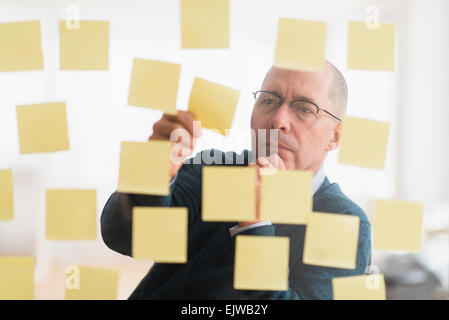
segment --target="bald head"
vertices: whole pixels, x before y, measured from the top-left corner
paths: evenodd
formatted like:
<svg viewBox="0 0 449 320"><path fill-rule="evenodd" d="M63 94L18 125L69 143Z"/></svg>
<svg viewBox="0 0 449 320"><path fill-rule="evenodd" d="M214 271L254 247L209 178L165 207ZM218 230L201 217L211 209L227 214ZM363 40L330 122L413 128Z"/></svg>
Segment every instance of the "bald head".
<svg viewBox="0 0 449 320"><path fill-rule="evenodd" d="M323 78L330 78L330 81L326 81L328 88L328 95L331 100L333 104L333 110L334 114L341 118L345 115L346 111L348 91L346 81L344 77L341 73L332 63L325 59L325 66L322 72ZM266 75L264 79L262 85L262 89L266 80L271 71L276 67L273 66ZM298 73L310 73L308 72L298 71Z"/></svg>
<svg viewBox="0 0 449 320"><path fill-rule="evenodd" d="M341 73L333 64L326 60L326 64L330 69L332 73L332 80L330 84L328 93L334 104L334 111L341 119L345 115L346 111L348 90L346 81L344 77Z"/></svg>

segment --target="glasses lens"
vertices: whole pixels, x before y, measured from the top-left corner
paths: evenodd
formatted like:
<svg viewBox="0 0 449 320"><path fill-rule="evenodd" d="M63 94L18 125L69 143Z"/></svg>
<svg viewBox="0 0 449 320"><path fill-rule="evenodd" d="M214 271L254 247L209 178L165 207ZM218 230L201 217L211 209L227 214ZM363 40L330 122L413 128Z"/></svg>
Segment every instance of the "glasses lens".
<svg viewBox="0 0 449 320"><path fill-rule="evenodd" d="M271 110L271 109L276 108L280 105L280 100L276 95L266 92L257 92L255 97L256 101L255 103L257 107L264 108Z"/></svg>
<svg viewBox="0 0 449 320"><path fill-rule="evenodd" d="M292 110L300 120L305 121L312 121L316 119L318 111L317 107L311 103L307 102L308 101L296 100L298 101L293 101L292 105L291 103Z"/></svg>

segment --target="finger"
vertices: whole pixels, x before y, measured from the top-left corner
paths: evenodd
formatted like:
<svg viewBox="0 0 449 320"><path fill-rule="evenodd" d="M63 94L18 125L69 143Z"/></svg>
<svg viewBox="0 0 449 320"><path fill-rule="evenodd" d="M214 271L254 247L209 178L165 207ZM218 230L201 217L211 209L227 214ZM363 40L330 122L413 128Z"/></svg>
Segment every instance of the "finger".
<svg viewBox="0 0 449 320"><path fill-rule="evenodd" d="M258 157L260 158L257 158L256 162L260 167L265 168L273 168L273 166L271 162L267 158L263 157Z"/></svg>
<svg viewBox="0 0 449 320"><path fill-rule="evenodd" d="M171 150L171 155L170 153L171 158L171 162L175 163L179 163L184 161L185 159L191 155L193 150L187 147L181 146L183 145L175 145Z"/></svg>
<svg viewBox="0 0 449 320"><path fill-rule="evenodd" d="M202 133L201 126L197 125L195 128L194 123L194 121L196 121L194 114L188 111L186 111L178 110L177 116L167 115L168 120L181 123L185 128L194 138L198 138Z"/></svg>
<svg viewBox="0 0 449 320"><path fill-rule="evenodd" d="M251 163L253 164L248 164L248 167L252 168L256 168L256 183L260 184L260 168L257 164Z"/></svg>
<svg viewBox="0 0 449 320"><path fill-rule="evenodd" d="M256 204L255 221L258 221L260 218L260 192L261 186L260 167L256 164L249 164L248 167L255 168L256 168L256 181L255 185L256 199Z"/></svg>
<svg viewBox="0 0 449 320"><path fill-rule="evenodd" d="M260 211L261 193L261 180L260 175L259 168L257 168L257 172L256 187L256 215L255 219L258 220L260 219Z"/></svg>
<svg viewBox="0 0 449 320"><path fill-rule="evenodd" d="M186 117L193 123L191 124L195 123L193 126L193 137L195 138L199 138L203 133L201 126L201 121L198 120L192 112L188 111L185 112L185 117Z"/></svg>
<svg viewBox="0 0 449 320"><path fill-rule="evenodd" d="M188 121L192 123L193 127L193 134L194 138L197 138L201 136L202 134L202 128L200 124L200 121L198 121L193 113L189 111L185 111L184 113L183 111L183 116L188 119ZM196 125L193 125L194 122L197 122Z"/></svg>
<svg viewBox="0 0 449 320"><path fill-rule="evenodd" d="M183 146L192 150L194 149L194 141L191 135L183 134L179 135L177 132L173 132L169 139L175 146L175 144L179 144Z"/></svg>
<svg viewBox="0 0 449 320"><path fill-rule="evenodd" d="M195 119L194 115L190 112L186 111L178 111L177 117L179 121L180 122L184 125L191 135L195 137L196 139L200 134L201 130L194 130L194 126L193 124L195 120Z"/></svg>
<svg viewBox="0 0 449 320"><path fill-rule="evenodd" d="M174 165L178 165L182 164L185 160L187 158L192 154L193 150L189 147L185 146L180 143L173 143L172 141L172 146L170 152L170 160L172 164L172 166Z"/></svg>
<svg viewBox="0 0 449 320"><path fill-rule="evenodd" d="M165 119L169 121L177 121L177 115L170 114L164 113L161 119Z"/></svg>
<svg viewBox="0 0 449 320"><path fill-rule="evenodd" d="M176 118L176 121L182 125L189 133L189 134L193 136L193 120L188 116L187 116L185 111L178 111Z"/></svg>
<svg viewBox="0 0 449 320"><path fill-rule="evenodd" d="M155 133L150 136L149 140L155 140L170 141L172 142L172 146L176 144L180 144L182 147L191 149L192 151L193 149L193 145L187 141L184 141L187 139L183 139L181 138L183 137L179 136L177 141L172 141L170 140L170 136L163 135L156 133Z"/></svg>
<svg viewBox="0 0 449 320"><path fill-rule="evenodd" d="M161 118L160 120L156 122L153 126L153 133L154 133L160 136L164 136L170 138L171 132L177 129L185 129L182 124L176 121L172 121L165 118Z"/></svg>
<svg viewBox="0 0 449 320"><path fill-rule="evenodd" d="M168 137L164 136L161 135L157 133L153 133L149 138L149 140L168 140Z"/></svg>
<svg viewBox="0 0 449 320"><path fill-rule="evenodd" d="M162 126L166 124L170 126L170 128L166 128L164 134L167 134L167 131L170 131L170 135L173 130L180 129L186 130L186 135L182 134L183 138L185 144L189 143L193 148L194 144L194 133L197 137L201 135L201 130L195 130L193 123L194 119L193 115L191 113L184 111L178 111L178 114L175 116L171 115L167 115L161 119L162 124L160 125ZM177 134L177 138L179 142L179 134ZM187 139L187 134L190 137ZM200 131L200 133L197 132Z"/></svg>
<svg viewBox="0 0 449 320"><path fill-rule="evenodd" d="M175 126L179 125L185 130L192 136L193 136L193 123L194 119L191 113L185 112L187 111L181 111L179 109L177 115L164 114L160 120L158 120L162 123L160 125L162 126L166 124L175 124Z"/></svg>
<svg viewBox="0 0 449 320"><path fill-rule="evenodd" d="M278 154L273 154L271 155L270 155L269 159L270 163L274 166L272 167L282 170L286 169L285 163L283 161L279 156Z"/></svg>

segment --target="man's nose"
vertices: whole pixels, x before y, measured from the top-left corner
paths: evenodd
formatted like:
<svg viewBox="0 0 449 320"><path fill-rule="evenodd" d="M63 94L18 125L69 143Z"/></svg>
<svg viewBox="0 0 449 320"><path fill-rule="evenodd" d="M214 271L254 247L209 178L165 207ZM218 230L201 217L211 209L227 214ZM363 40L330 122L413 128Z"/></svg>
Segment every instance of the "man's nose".
<svg viewBox="0 0 449 320"><path fill-rule="evenodd" d="M283 102L281 106L277 109L271 120L270 127L270 129L274 129L283 131L285 133L289 133L291 128L291 112L289 106L287 102Z"/></svg>

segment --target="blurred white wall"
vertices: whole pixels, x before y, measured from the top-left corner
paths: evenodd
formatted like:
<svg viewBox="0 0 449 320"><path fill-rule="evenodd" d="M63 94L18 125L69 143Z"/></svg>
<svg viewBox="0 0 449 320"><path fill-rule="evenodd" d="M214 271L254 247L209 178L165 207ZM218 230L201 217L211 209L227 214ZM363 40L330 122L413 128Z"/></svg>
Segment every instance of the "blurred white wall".
<svg viewBox="0 0 449 320"><path fill-rule="evenodd" d="M0 22L41 20L45 71L0 73L0 168L13 168L15 200L15 221L0 223L0 255L33 255L37 259L36 282L43 290L36 295L46 298L62 298L63 284L51 284L57 275L61 281L66 264L83 264L121 269L124 275L119 298L125 298L152 263L137 261L110 251L102 242L100 232L97 241L45 241L45 190L49 188L93 188L98 190L98 220L104 203L117 186L120 142L124 140L145 141L151 133L152 124L161 117L161 112L126 105L133 57L182 63L177 109L186 109L193 78L197 76L241 90L241 96L232 129L247 129L253 102L251 92L258 89L266 72L273 62L278 19L284 17L327 21L326 57L338 67L347 79L349 90L348 114L392 123L385 170L372 170L337 164L338 152L330 154L326 163L326 171L331 180L338 182L346 194L358 203L372 216L372 203L375 198L398 198L423 202L430 205L449 202L448 140L449 62L449 5L447 0L370 0L326 0L310 1L288 0L230 0L230 50L180 50L180 17L178 0L99 0L95 1L41 0L0 0ZM66 8L78 4L81 19L110 20L110 52L109 71L60 71L58 21L67 18ZM395 72L347 71L347 24L350 20L365 21L367 5L378 5L381 22L397 22ZM19 155L15 105L65 101L67 106L70 144L70 151L46 154ZM197 149L212 147L230 149L229 141L206 132ZM235 151L251 147L248 139L233 139Z"/></svg>

